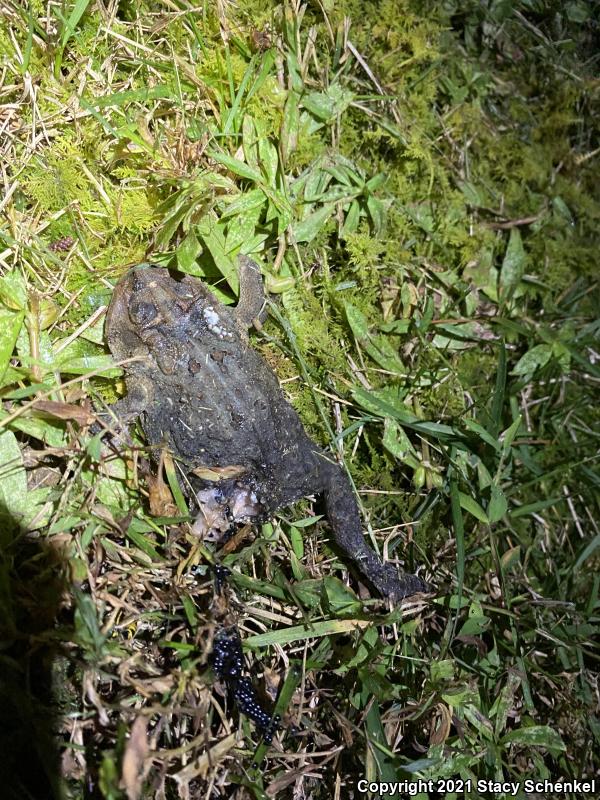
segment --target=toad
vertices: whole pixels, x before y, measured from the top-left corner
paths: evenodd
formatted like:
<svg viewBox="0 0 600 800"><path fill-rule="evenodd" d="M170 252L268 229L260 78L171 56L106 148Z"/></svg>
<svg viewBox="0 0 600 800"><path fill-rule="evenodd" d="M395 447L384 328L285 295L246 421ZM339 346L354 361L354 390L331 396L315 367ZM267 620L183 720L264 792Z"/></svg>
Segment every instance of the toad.
<svg viewBox="0 0 600 800"><path fill-rule="evenodd" d="M200 512L193 529L200 535L223 530L234 522L264 520L280 508L311 494L322 494L334 542L359 573L382 597L396 600L428 589L418 576L398 573L392 564L384 564L364 540L359 511L349 479L342 468L308 437L296 412L286 400L274 372L248 341L248 328L263 318L265 299L259 267L247 257L240 256L239 301L234 309L221 303L202 281L189 275L177 275L153 265L141 264L128 271L116 286L106 317L106 333L110 350L117 360L133 359L126 367L127 396L113 407L117 418L125 424L139 417L149 445L157 451L165 445L182 466L191 483Z"/></svg>

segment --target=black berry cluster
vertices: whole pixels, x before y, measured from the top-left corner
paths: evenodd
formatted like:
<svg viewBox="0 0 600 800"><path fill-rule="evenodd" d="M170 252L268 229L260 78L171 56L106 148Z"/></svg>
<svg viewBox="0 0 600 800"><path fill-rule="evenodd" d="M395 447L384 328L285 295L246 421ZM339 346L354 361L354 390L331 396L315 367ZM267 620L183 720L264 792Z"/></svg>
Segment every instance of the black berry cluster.
<svg viewBox="0 0 600 800"><path fill-rule="evenodd" d="M279 725L279 716L271 717L261 706L259 699L250 679L243 675L244 669L244 661L241 640L237 629L235 625L221 628L215 637L211 659L213 668L216 674L228 687L233 697L239 712L244 714L252 720L266 743L270 744Z"/></svg>

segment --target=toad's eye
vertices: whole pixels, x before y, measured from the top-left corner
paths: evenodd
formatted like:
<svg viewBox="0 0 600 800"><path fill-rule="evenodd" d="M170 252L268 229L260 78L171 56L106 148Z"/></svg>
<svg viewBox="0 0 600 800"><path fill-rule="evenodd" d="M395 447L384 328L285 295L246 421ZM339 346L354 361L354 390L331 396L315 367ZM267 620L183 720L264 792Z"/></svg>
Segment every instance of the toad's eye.
<svg viewBox="0 0 600 800"><path fill-rule="evenodd" d="M157 310L154 304L146 301L138 301L131 304L129 308L130 319L136 324L143 325L150 323L157 316Z"/></svg>

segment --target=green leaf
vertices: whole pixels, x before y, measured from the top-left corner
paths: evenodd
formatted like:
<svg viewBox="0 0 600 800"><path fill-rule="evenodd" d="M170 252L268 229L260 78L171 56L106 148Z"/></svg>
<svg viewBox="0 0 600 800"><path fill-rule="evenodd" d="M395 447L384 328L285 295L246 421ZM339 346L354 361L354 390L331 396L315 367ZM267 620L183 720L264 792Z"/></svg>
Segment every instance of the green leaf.
<svg viewBox="0 0 600 800"><path fill-rule="evenodd" d="M465 417L463 421L464 427L475 433L486 443L492 447L496 451L500 450L500 442L488 433L483 427L473 420L471 418Z"/></svg>
<svg viewBox="0 0 600 800"><path fill-rule="evenodd" d="M315 639L338 634L346 634L360 628L370 627L373 622L355 618L353 619L328 619L308 624L287 627L265 633L253 635L246 638L243 643L244 649L258 649L277 644L282 645L305 641L309 639Z"/></svg>
<svg viewBox="0 0 600 800"><path fill-rule="evenodd" d="M353 200L347 213L345 219L341 232L341 238L345 238L350 234L355 232L358 228L360 217L360 206L357 200Z"/></svg>
<svg viewBox="0 0 600 800"><path fill-rule="evenodd" d="M12 270L0 277L0 302L13 311L26 311L27 307L27 293L25 281L21 272L17 270Z"/></svg>
<svg viewBox="0 0 600 800"><path fill-rule="evenodd" d="M2 380L8 367L25 317L25 313L21 311L17 312L10 310L0 308L0 383Z"/></svg>
<svg viewBox="0 0 600 800"><path fill-rule="evenodd" d="M266 197L264 193L261 189L253 189L249 191L241 193L237 198L225 205L220 217L222 221L233 216L242 215L248 212L264 205L266 201Z"/></svg>
<svg viewBox="0 0 600 800"><path fill-rule="evenodd" d="M506 725L509 713L515 709L515 696L523 680L515 670L509 670L506 683L499 694L490 710L490 717L495 717L495 734L498 739Z"/></svg>
<svg viewBox="0 0 600 800"><path fill-rule="evenodd" d="M573 572L577 572L583 565L600 547L600 535L596 535L592 540L587 543L580 553L573 567Z"/></svg>
<svg viewBox="0 0 600 800"><path fill-rule="evenodd" d="M232 172L240 177L247 179L259 184L263 181L261 173L244 162L227 154L213 151L210 154L213 159L224 166Z"/></svg>
<svg viewBox="0 0 600 800"><path fill-rule="evenodd" d="M477 636L485 632L489 628L491 621L488 617L481 615L479 616L469 617L462 626L459 632L459 635L464 636Z"/></svg>
<svg viewBox="0 0 600 800"><path fill-rule="evenodd" d="M467 203L472 206L477 208L486 207L488 203L487 203L484 191L481 188L470 182L464 182L458 184Z"/></svg>
<svg viewBox="0 0 600 800"><path fill-rule="evenodd" d="M462 437L460 433L448 425L420 420L400 402L391 402L391 398L382 396L382 392L370 392L357 386L352 391L352 395L356 402L370 413L380 416L396 418L404 425L424 435L429 435L444 442L462 442Z"/></svg>
<svg viewBox="0 0 600 800"><path fill-rule="evenodd" d="M521 425L522 419L520 414L501 436L502 440L502 452L505 458L508 454Z"/></svg>
<svg viewBox="0 0 600 800"><path fill-rule="evenodd" d="M511 230L507 249L503 261L500 273L499 282L500 295L503 300L508 300L512 295L519 284L523 276L526 257L522 242L521 235L517 227Z"/></svg>
<svg viewBox="0 0 600 800"><path fill-rule="evenodd" d="M335 616L361 613L362 605L354 593L339 579L334 576L325 576L322 587L325 600L325 606L329 613Z"/></svg>
<svg viewBox="0 0 600 800"><path fill-rule="evenodd" d="M303 559L304 553L304 545L303 538L302 534L298 528L292 525L290 528L290 542L294 553L299 560Z"/></svg>
<svg viewBox="0 0 600 800"><path fill-rule="evenodd" d="M545 725L535 725L530 727L522 727L516 730L511 731L502 738L501 743L506 744L510 743L531 746L537 746L545 748L551 751L559 752L567 749L560 735L555 729Z"/></svg>
<svg viewBox="0 0 600 800"><path fill-rule="evenodd" d="M288 92L284 110L280 138L280 143L284 165L291 154L296 148L298 141L300 124L299 117L299 95L296 91L292 90Z"/></svg>
<svg viewBox="0 0 600 800"><path fill-rule="evenodd" d="M98 613L95 603L91 596L83 592L75 586L74 591L76 606L74 617L75 635L76 640L83 650L86 660L93 661L99 660L102 656L107 637L101 630L98 620Z"/></svg>
<svg viewBox="0 0 600 800"><path fill-rule="evenodd" d="M383 445L393 456L415 468L419 466L417 460L417 456L416 452L404 430L396 420L386 417L384 421L384 434L382 440Z"/></svg>
<svg viewBox="0 0 600 800"><path fill-rule="evenodd" d="M10 532L21 527L24 511L27 507L27 479L22 456L15 434L7 430L0 433L0 542L3 546L7 546L12 538Z"/></svg>
<svg viewBox="0 0 600 800"><path fill-rule="evenodd" d="M266 181L269 185L275 188L279 161L277 150L274 144L266 136L260 138L258 144L258 150L260 162L260 166Z"/></svg>
<svg viewBox="0 0 600 800"><path fill-rule="evenodd" d="M553 345L544 343L535 346L526 352L519 360L513 369L511 374L519 376L532 375L538 369L546 365L552 356L553 350Z"/></svg>
<svg viewBox="0 0 600 800"><path fill-rule="evenodd" d="M237 294L239 286L237 260L232 255L227 252L226 243L224 232L224 226L217 223L212 217L207 216L197 225L197 232L209 251L219 271L233 290Z"/></svg>
<svg viewBox="0 0 600 800"><path fill-rule="evenodd" d="M500 487L492 483L491 490L491 499L487 511L488 517L490 523L498 522L506 513L508 509L508 503L505 495Z"/></svg>
<svg viewBox="0 0 600 800"><path fill-rule="evenodd" d="M339 83L334 83L328 87L325 92L312 92L307 94L302 97L302 105L305 108L318 119L326 123L331 122L338 116L343 113L354 99L354 94L350 91L341 87Z"/></svg>
<svg viewBox="0 0 600 800"><path fill-rule="evenodd" d="M385 223L385 207L382 201L370 195L367 200L367 206L373 225L374 232L377 234L382 231Z"/></svg>
<svg viewBox="0 0 600 800"><path fill-rule="evenodd" d="M487 515L481 506L471 497L459 491L459 497L460 505L463 509L472 514L475 518L484 523L490 523Z"/></svg>
<svg viewBox="0 0 600 800"><path fill-rule="evenodd" d="M71 37L73 35L91 0L76 0L70 14L65 23L62 30L60 43L62 48L64 48Z"/></svg>
<svg viewBox="0 0 600 800"><path fill-rule="evenodd" d="M184 272L189 272L195 263L198 256L202 252L202 247L192 229L186 236L178 247L176 255L178 267Z"/></svg>
<svg viewBox="0 0 600 800"><path fill-rule="evenodd" d="M153 561L163 561L163 559L156 549L153 543L147 539L143 532L139 532L139 520L133 519L126 533L127 538L147 556Z"/></svg>
<svg viewBox="0 0 600 800"><path fill-rule="evenodd" d="M367 319L361 311L347 301L344 305L347 319L353 334L358 344L367 351L371 358L383 368L393 373L405 374L405 368L395 349L387 337L383 335L373 336L369 331Z"/></svg>
<svg viewBox="0 0 600 800"><path fill-rule="evenodd" d="M296 242L310 242L321 230L325 224L334 213L334 204L327 204L313 212L292 226L292 232Z"/></svg>

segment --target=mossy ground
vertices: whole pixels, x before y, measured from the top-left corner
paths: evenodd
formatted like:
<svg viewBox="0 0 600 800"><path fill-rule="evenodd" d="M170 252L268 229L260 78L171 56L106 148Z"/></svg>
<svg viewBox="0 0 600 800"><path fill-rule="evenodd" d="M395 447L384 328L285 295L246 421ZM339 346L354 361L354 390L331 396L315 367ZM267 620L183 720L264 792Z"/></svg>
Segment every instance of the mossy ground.
<svg viewBox="0 0 600 800"><path fill-rule="evenodd" d="M4 195L0 201L0 465L2 654L1 741L8 797L352 797L360 778L391 781L410 777L514 780L598 778L600 730L598 699L598 393L599 53L600 31L586 2L312 2L128 3L25 3L0 2L0 157ZM212 586L205 551L191 534L176 472L167 464L168 489L144 479L137 468L138 430L133 450L116 451L88 432L94 411L123 392L122 376L107 354L101 324L114 281L131 265L147 259L206 278L227 302L236 300L238 252L259 260L272 295L270 319L253 341L269 359L312 435L343 459L356 486L368 533L384 554L422 572L437 587L435 596L390 612L366 596L329 547L310 501L288 511L225 557L245 644L265 704L283 704L286 733L257 757L252 727L231 708L209 670Z"/></svg>

